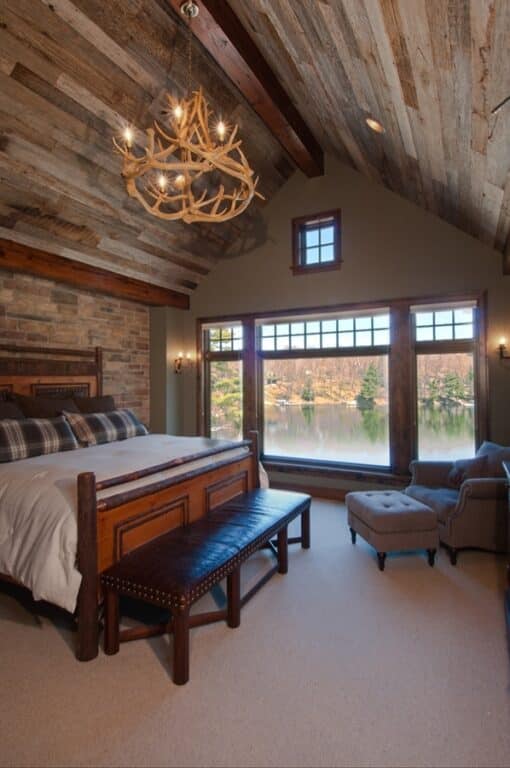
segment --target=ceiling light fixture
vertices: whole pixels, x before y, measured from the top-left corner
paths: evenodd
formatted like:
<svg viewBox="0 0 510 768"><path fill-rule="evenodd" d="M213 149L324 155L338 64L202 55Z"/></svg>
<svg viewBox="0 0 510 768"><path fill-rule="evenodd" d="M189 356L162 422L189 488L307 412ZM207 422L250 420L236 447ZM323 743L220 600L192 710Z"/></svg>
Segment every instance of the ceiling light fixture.
<svg viewBox="0 0 510 768"><path fill-rule="evenodd" d="M365 119L366 124L375 132L381 134L385 132L384 128L380 122L372 118L369 117Z"/></svg>
<svg viewBox="0 0 510 768"><path fill-rule="evenodd" d="M241 139L237 138L238 126L229 127L223 119L215 120L201 88L191 93L191 20L197 16L199 11L197 4L191 0L186 0L180 8L188 23L188 73L187 96L180 100L167 92L166 97L166 108L163 113L164 124L156 122L144 134L127 125L122 132L120 141L113 139L116 150L123 156L122 176L125 180L128 194L137 200L150 214L165 220L181 220L187 223L200 222L222 222L239 215L248 207L254 196L264 199L257 189L258 180L241 149Z"/></svg>

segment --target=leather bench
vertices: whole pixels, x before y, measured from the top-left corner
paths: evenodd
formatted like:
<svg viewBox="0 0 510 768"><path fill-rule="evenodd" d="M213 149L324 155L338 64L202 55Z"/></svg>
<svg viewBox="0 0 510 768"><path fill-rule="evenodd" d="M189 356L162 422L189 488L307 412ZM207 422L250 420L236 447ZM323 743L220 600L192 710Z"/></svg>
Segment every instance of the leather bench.
<svg viewBox="0 0 510 768"><path fill-rule="evenodd" d="M206 517L162 535L131 552L105 571L101 577L105 600L105 628L104 647L106 655L118 653L120 642L171 632L174 637L173 660L173 679L176 684L185 684L189 678L189 628L226 619L229 627L239 627L241 608L275 572L286 573L288 568L288 543L300 542L304 549L310 548L310 495L271 489L255 489L219 506ZM138 627L119 631L119 595L125 595L169 609L171 613L171 622L153 627ZM269 547L277 557L277 564L242 598L240 592L240 567L257 549ZM190 607L226 576L227 582L227 609L190 616ZM301 518L301 536L288 540L287 525L300 514Z"/></svg>

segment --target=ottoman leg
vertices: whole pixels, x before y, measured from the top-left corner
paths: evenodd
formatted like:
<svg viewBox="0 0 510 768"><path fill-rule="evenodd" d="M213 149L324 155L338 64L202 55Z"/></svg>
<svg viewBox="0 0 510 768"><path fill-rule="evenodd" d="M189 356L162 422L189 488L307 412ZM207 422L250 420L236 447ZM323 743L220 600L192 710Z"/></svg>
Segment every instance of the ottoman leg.
<svg viewBox="0 0 510 768"><path fill-rule="evenodd" d="M386 553L384 552L377 552L378 564L379 569L380 571L384 571L385 565Z"/></svg>
<svg viewBox="0 0 510 768"><path fill-rule="evenodd" d="M457 563L457 549L453 547L452 546L449 550L450 560L452 566L455 566Z"/></svg>
<svg viewBox="0 0 510 768"><path fill-rule="evenodd" d="M428 561L429 566L433 567L435 561L436 549L427 549Z"/></svg>
<svg viewBox="0 0 510 768"><path fill-rule="evenodd" d="M353 546L356 542L356 531L352 528L350 528L351 539Z"/></svg>

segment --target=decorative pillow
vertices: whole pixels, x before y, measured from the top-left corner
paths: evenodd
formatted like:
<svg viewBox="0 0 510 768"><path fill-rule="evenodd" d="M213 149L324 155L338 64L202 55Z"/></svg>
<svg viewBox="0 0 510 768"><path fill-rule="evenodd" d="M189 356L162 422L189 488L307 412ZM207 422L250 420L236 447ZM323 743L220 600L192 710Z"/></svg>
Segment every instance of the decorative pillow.
<svg viewBox="0 0 510 768"><path fill-rule="evenodd" d="M24 419L25 415L19 406L15 402L7 400L0 400L0 420L5 419L12 419L17 420Z"/></svg>
<svg viewBox="0 0 510 768"><path fill-rule="evenodd" d="M479 457L487 456L488 464L488 468L487 473L489 477L505 477L505 473L502 466L502 462L510 462L510 447L501 445L488 441L484 441L477 451L476 456Z"/></svg>
<svg viewBox="0 0 510 768"><path fill-rule="evenodd" d="M457 489L461 486L464 481L471 478L478 478L487 476L488 461L486 456L477 457L470 459L465 459L454 462L453 466L448 475L448 486Z"/></svg>
<svg viewBox="0 0 510 768"><path fill-rule="evenodd" d="M148 434L148 430L129 409L119 409L107 413L79 414L65 412L65 416L80 444L87 446L111 442Z"/></svg>
<svg viewBox="0 0 510 768"><path fill-rule="evenodd" d="M27 418L47 419L56 417L60 415L65 411L74 412L79 412L74 400L70 398L47 398L21 395L16 395L16 402L19 406Z"/></svg>
<svg viewBox="0 0 510 768"><path fill-rule="evenodd" d="M63 416L51 419L34 419L12 420L6 419L0 422L0 462L8 462L45 454L77 449L79 447L75 437L69 425Z"/></svg>
<svg viewBox="0 0 510 768"><path fill-rule="evenodd" d="M116 408L113 396L109 395L104 396L92 397L74 397L74 401L80 413L84 413L88 414L93 413L104 413L114 411Z"/></svg>

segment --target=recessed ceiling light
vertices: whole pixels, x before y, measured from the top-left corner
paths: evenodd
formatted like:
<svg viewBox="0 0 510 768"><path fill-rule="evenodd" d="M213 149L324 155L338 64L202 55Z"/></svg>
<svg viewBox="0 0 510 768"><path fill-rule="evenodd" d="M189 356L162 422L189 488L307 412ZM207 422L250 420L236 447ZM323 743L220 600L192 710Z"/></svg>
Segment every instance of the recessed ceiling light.
<svg viewBox="0 0 510 768"><path fill-rule="evenodd" d="M372 118L366 118L365 122L374 132L379 133L381 134L385 132L385 130L381 123L376 120Z"/></svg>

